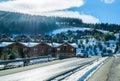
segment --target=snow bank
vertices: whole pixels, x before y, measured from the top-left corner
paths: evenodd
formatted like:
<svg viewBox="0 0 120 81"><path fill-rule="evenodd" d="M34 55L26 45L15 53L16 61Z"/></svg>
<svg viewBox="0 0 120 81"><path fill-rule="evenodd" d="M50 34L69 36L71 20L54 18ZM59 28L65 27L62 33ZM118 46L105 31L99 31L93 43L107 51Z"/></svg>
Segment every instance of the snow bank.
<svg viewBox="0 0 120 81"><path fill-rule="evenodd" d="M92 64L79 71L72 75L63 80L64 81L85 81L99 68L100 68L104 61L107 61L105 60L109 57L104 57L106 58L100 58L100 59L96 61Z"/></svg>
<svg viewBox="0 0 120 81"><path fill-rule="evenodd" d="M86 81L94 74L95 70L96 71L100 68L107 59L107 58L108 57L104 58L97 63L96 64L98 65L96 65L85 74L86 75L83 75L87 77L83 80ZM81 81L80 79L79 81Z"/></svg>

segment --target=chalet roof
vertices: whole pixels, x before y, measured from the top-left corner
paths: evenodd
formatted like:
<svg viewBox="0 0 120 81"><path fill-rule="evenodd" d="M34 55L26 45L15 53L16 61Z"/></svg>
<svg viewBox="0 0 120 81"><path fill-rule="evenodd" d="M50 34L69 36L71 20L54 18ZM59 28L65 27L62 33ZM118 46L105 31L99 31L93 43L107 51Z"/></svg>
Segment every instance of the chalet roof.
<svg viewBox="0 0 120 81"><path fill-rule="evenodd" d="M67 43L59 44L58 42L59 45L55 47L58 47L62 45L66 44L70 45L75 48L78 48L78 45L75 43Z"/></svg>
<svg viewBox="0 0 120 81"><path fill-rule="evenodd" d="M78 48L78 45L75 43L67 43L76 48Z"/></svg>
<svg viewBox="0 0 120 81"><path fill-rule="evenodd" d="M59 47L57 46L63 45L58 43L53 43L54 47Z"/></svg>
<svg viewBox="0 0 120 81"><path fill-rule="evenodd" d="M36 43L30 42L26 43L20 42L22 44L26 46L27 47L33 47L39 44L40 43Z"/></svg>
<svg viewBox="0 0 120 81"><path fill-rule="evenodd" d="M5 47L10 45L14 43L15 42L2 42L1 44L0 42L0 47Z"/></svg>
<svg viewBox="0 0 120 81"><path fill-rule="evenodd" d="M29 42L28 43L18 42L27 47L33 47L40 44L41 43L37 43ZM58 47L64 44L65 44L64 42L63 44L57 43L44 43L52 47ZM1 44L0 42L0 47L5 47L9 45L15 43L13 42L2 42ZM75 43L67 43L68 44L76 48L78 48L77 44Z"/></svg>
<svg viewBox="0 0 120 81"><path fill-rule="evenodd" d="M53 44L51 43L45 43L48 45L52 47L53 47Z"/></svg>
<svg viewBox="0 0 120 81"><path fill-rule="evenodd" d="M52 47L57 47L63 44L55 43L46 43Z"/></svg>

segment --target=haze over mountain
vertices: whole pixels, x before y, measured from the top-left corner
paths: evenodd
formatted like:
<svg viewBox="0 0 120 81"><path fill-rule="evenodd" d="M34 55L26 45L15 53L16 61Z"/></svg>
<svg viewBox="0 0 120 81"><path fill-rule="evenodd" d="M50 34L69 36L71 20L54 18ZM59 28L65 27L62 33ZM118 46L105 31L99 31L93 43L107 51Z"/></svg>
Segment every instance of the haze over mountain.
<svg viewBox="0 0 120 81"><path fill-rule="evenodd" d="M50 16L50 17L45 16L33 15L19 13L11 12L0 11L0 33L3 34L1 33L8 34L46 34L56 29L58 29L62 27L64 28L65 27L82 27L89 28L93 27L91 28L96 28L101 30L105 30L113 32L120 32L117 30L120 30L120 25L116 24L100 23L95 24L91 24L83 23L81 19L77 18L73 18L61 17Z"/></svg>
<svg viewBox="0 0 120 81"><path fill-rule="evenodd" d="M5 33L14 34L12 33L20 34L25 33L34 34L38 33L43 34L44 32L44 34L51 31L52 30L57 29L55 28L63 27L68 25L73 26L71 25L75 26L75 25L77 26L81 24L83 22L80 19L68 18L53 17L39 16L24 14L19 13L5 12L1 11L0 14L0 33ZM75 24L75 22L77 23L79 24Z"/></svg>
<svg viewBox="0 0 120 81"><path fill-rule="evenodd" d="M0 0L0 33L6 33L11 34L16 33L14 34L19 34L23 33L23 34L27 33L32 34L38 33L40 34L44 34L53 30L57 28L64 27L72 26L75 27L89 27L112 31L118 31L120 28L118 24L120 24L119 19L120 16L119 15L120 13L118 9L119 5L119 0L42 0L44 1L38 0ZM102 24L100 23L103 22Z"/></svg>

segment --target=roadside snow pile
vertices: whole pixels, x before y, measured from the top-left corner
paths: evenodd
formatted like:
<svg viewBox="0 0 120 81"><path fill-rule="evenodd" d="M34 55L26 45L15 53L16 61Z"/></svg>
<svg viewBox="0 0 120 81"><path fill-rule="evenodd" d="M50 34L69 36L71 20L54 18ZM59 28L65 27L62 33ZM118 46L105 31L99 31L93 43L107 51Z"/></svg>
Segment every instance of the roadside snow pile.
<svg viewBox="0 0 120 81"><path fill-rule="evenodd" d="M92 64L79 71L72 75L63 80L64 81L86 81L95 71L101 67L104 62L104 60L105 62L108 57L104 57L106 58L100 58L100 59L96 61Z"/></svg>
<svg viewBox="0 0 120 81"><path fill-rule="evenodd" d="M0 65L0 70L4 69L5 65Z"/></svg>
<svg viewBox="0 0 120 81"><path fill-rule="evenodd" d="M30 62L34 64L35 63L46 62L51 61L57 59L55 58L49 57L51 58L43 58L31 60Z"/></svg>

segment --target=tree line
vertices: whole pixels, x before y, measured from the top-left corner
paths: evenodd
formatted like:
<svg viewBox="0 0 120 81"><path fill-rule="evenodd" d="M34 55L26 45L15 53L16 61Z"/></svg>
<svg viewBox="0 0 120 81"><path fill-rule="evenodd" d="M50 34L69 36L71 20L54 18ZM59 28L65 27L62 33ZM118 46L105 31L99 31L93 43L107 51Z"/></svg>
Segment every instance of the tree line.
<svg viewBox="0 0 120 81"><path fill-rule="evenodd" d="M73 18L58 17L50 16L52 17L40 16L32 15L17 13L9 12L5 12L1 11L0 14L0 33L11 34L45 34L59 28L63 27L67 27L71 26L75 27L79 27L94 28L102 30L105 30L113 32L118 32L119 29L120 31L120 25L116 24L101 23L93 24L89 24L83 23L81 19Z"/></svg>

